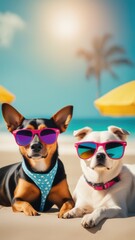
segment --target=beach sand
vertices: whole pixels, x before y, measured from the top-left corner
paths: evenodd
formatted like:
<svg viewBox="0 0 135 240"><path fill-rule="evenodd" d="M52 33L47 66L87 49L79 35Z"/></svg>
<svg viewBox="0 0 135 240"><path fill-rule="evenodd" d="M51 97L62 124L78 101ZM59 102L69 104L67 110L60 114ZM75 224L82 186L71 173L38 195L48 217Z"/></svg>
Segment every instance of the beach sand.
<svg viewBox="0 0 135 240"><path fill-rule="evenodd" d="M127 218L122 218L108 219L101 222L98 226L88 230L84 229L81 225L81 218L69 219L58 219L57 215L58 213L57 208L54 206L49 213L43 213L39 216L35 217L28 217L21 213L13 213L11 207L2 207L0 210L0 236L1 240L25 240L30 239L35 240L39 239L56 240L58 239L61 240L75 239L80 240L84 239L105 240L115 240L119 239L126 240L128 239L133 240L135 239L135 216ZM78 158L77 158L74 147L74 139L71 137L62 136L59 141L60 146L59 149L60 157L64 164L66 170L69 187L72 194L78 179L81 175L81 171ZM13 137L8 135L4 135L0 139L1 143L0 148L0 167L16 162L21 160L20 154L18 148L14 142ZM124 157L124 162L128 163L133 164L135 163L135 141L131 140L133 141L129 141L128 147Z"/></svg>

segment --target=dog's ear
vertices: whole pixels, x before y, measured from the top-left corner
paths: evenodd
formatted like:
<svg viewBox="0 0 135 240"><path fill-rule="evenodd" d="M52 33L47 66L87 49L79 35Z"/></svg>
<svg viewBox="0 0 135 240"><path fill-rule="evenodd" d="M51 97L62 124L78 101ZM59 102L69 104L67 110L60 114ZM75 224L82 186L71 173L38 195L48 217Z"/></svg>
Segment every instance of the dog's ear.
<svg viewBox="0 0 135 240"><path fill-rule="evenodd" d="M8 130L11 132L16 129L20 124L21 126L21 124L24 119L24 117L13 107L9 104L5 103L3 103L2 106L2 113L7 125Z"/></svg>
<svg viewBox="0 0 135 240"><path fill-rule="evenodd" d="M88 133L92 132L92 129L88 127L83 127L85 128L82 128L73 132L74 137L75 137L79 140L83 139Z"/></svg>
<svg viewBox="0 0 135 240"><path fill-rule="evenodd" d="M131 134L127 131L123 129L116 126L109 126L108 129L108 131L113 133L114 134L118 137L120 138L118 139L125 141L128 135L129 135Z"/></svg>
<svg viewBox="0 0 135 240"><path fill-rule="evenodd" d="M67 128L72 118L73 110L73 106L67 106L65 107L60 110L55 114L52 117L52 118L54 121L56 125L60 130L60 132L62 132L66 131Z"/></svg>

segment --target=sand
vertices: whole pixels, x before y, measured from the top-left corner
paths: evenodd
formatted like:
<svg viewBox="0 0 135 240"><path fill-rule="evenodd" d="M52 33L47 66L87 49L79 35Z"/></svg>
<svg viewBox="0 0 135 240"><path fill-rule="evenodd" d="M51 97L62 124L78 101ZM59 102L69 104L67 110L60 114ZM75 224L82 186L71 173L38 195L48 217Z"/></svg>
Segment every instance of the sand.
<svg viewBox="0 0 135 240"><path fill-rule="evenodd" d="M40 239L55 240L59 239L60 240L75 239L80 240L84 239L85 240L89 239L100 240L115 240L119 239L126 240L128 239L133 240L135 239L135 216L126 218L122 218L108 219L101 222L98 226L88 230L84 229L81 225L81 218L69 219L58 219L57 215L58 213L57 208L54 206L49 213L43 213L39 216L35 217L28 217L21 213L13 213L11 207L2 207L0 210L0 240L25 240L29 239L35 240ZM74 140L71 138L63 137L59 139L60 145L59 149L60 157L63 162L65 166L68 181L71 193L73 193L74 188L81 173L80 165L73 146ZM6 136L2 138L0 137L1 142L0 149L0 167L4 166L14 162L20 161L20 154L16 145L13 140L11 136ZM135 163L135 144L134 140L130 141L123 161L131 164Z"/></svg>

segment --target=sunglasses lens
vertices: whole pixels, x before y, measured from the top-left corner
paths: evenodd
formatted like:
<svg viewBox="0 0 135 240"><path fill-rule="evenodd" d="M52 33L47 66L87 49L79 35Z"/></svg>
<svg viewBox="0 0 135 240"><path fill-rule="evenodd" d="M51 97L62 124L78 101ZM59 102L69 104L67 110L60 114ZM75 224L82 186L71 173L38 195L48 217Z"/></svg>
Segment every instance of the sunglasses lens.
<svg viewBox="0 0 135 240"><path fill-rule="evenodd" d="M42 141L47 144L52 144L57 140L57 136L56 132L52 129L45 129L41 131L40 136Z"/></svg>
<svg viewBox="0 0 135 240"><path fill-rule="evenodd" d="M123 147L122 143L116 142L109 142L111 143L107 143L106 146L106 152L109 157L113 159L118 159L122 157L124 152L124 145Z"/></svg>
<svg viewBox="0 0 135 240"><path fill-rule="evenodd" d="M22 145L20 146L25 146L29 144L31 142L32 138L32 132L27 130L19 130L16 134L16 140L17 144Z"/></svg>
<svg viewBox="0 0 135 240"><path fill-rule="evenodd" d="M96 144L91 142L82 142L84 143L80 143L77 148L77 151L80 158L85 160L90 158L94 155L96 148Z"/></svg>

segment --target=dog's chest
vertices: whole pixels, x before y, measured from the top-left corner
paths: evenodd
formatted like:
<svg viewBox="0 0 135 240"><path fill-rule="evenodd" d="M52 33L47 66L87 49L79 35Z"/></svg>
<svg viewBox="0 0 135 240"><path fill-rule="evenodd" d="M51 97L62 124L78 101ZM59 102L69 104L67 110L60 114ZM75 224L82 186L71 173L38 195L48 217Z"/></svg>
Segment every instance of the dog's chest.
<svg viewBox="0 0 135 240"><path fill-rule="evenodd" d="M82 175L76 187L75 191L75 195L80 197L79 198L81 203L81 204L85 206L89 206L93 209L94 209L104 204L105 198L106 195L108 191L107 190L99 191L98 191L94 189L90 186L88 184L85 180L83 176Z"/></svg>

